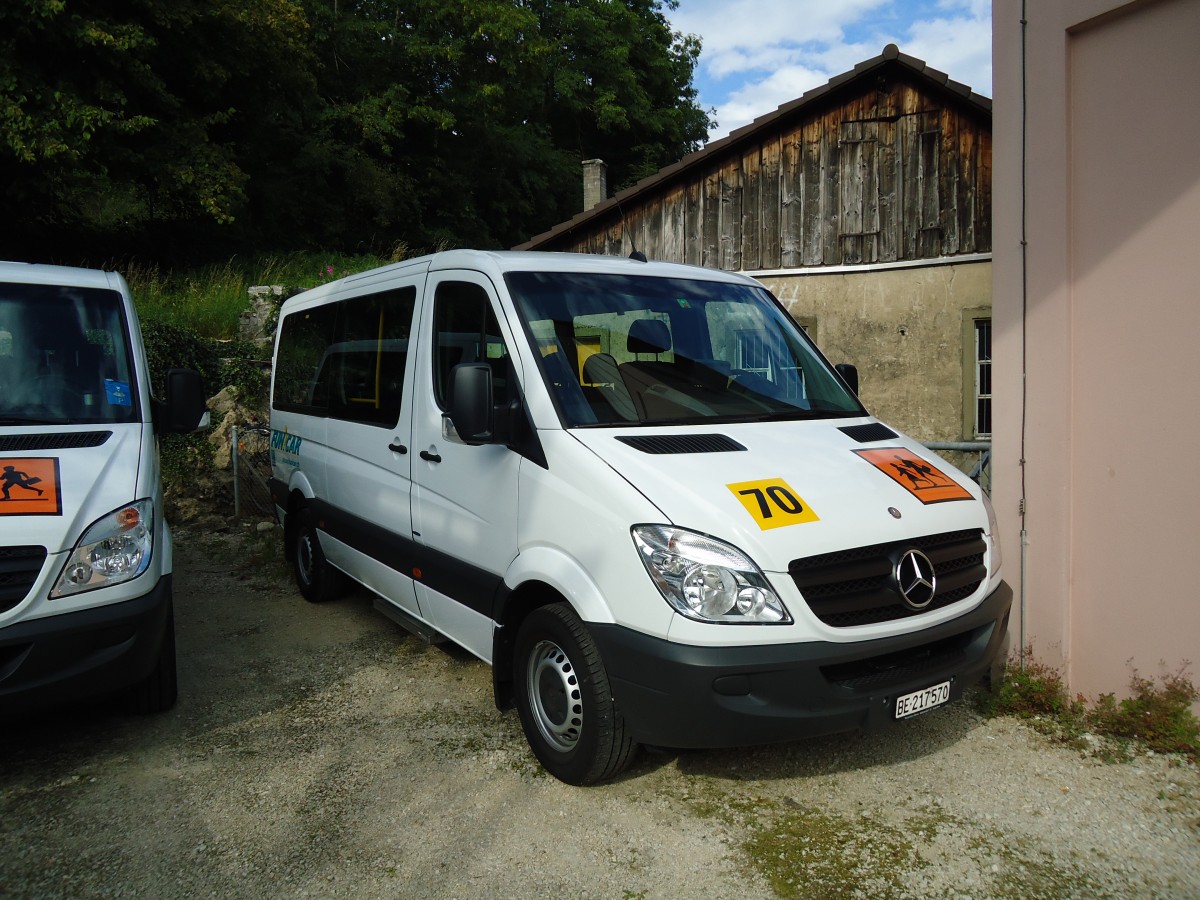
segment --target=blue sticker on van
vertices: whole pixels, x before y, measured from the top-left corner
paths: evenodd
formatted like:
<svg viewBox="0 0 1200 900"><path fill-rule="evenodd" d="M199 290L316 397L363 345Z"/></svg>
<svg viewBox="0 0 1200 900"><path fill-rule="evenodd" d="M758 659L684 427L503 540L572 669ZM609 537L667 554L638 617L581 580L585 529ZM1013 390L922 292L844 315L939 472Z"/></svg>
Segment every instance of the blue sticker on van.
<svg viewBox="0 0 1200 900"><path fill-rule="evenodd" d="M131 406L132 402L131 393L128 383L116 381L111 379L105 379L104 383L106 400L110 405L123 406Z"/></svg>
<svg viewBox="0 0 1200 900"><path fill-rule="evenodd" d="M301 436L288 433L286 429L282 431L273 429L271 433L270 447L272 463L280 463L295 468L299 468L299 461L296 457L300 455L303 440Z"/></svg>

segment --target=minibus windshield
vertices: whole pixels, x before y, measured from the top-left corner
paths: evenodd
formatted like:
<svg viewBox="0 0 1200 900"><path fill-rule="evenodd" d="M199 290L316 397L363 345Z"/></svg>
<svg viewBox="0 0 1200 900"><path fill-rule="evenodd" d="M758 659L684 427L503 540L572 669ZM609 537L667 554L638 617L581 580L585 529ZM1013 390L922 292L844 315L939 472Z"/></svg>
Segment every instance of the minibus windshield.
<svg viewBox="0 0 1200 900"><path fill-rule="evenodd" d="M539 356L540 367L563 422L567 427L750 421L863 415L865 411L809 340L763 288L726 282L636 275L544 272L507 273L506 282Z"/></svg>
<svg viewBox="0 0 1200 900"><path fill-rule="evenodd" d="M115 423L137 421L136 385L121 294L106 289L10 283L0 284L0 425Z"/></svg>

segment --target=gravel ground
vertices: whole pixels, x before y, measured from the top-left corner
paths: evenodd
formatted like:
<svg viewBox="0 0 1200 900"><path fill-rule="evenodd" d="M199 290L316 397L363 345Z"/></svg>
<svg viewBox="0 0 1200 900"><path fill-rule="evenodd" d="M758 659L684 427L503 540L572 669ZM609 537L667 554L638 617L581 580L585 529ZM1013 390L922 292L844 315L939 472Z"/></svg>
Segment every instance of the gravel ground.
<svg viewBox="0 0 1200 900"><path fill-rule="evenodd" d="M633 769L613 784L583 789L564 786L540 770L525 744L515 713L498 713L491 700L490 669L454 647L428 647L375 612L363 592L329 605L307 605L284 579L274 559L252 552L244 541L176 533L176 600L181 698L175 711L152 718L128 718L99 707L0 724L0 897L646 897L1200 897L1200 777L1195 766L1157 755L1112 764L1053 742L1013 719L982 719L966 701L885 732L734 751L643 754Z"/></svg>

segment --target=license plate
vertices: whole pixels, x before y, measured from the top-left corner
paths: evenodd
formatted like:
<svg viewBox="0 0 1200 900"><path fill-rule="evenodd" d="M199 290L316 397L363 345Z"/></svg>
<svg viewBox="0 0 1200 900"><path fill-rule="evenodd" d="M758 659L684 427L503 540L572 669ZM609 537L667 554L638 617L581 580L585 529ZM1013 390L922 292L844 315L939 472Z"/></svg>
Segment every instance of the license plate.
<svg viewBox="0 0 1200 900"><path fill-rule="evenodd" d="M908 717L946 703L950 696L950 681L946 681L928 688L898 697L895 703L895 719Z"/></svg>

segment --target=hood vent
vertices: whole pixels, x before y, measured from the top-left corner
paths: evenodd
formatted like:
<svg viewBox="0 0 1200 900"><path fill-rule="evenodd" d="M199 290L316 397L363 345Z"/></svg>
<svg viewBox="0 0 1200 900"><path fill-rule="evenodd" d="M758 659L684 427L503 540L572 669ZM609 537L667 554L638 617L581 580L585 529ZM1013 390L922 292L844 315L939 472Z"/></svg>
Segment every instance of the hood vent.
<svg viewBox="0 0 1200 900"><path fill-rule="evenodd" d="M10 452L73 449L97 447L105 443L112 434L111 431L51 433L0 436L0 452Z"/></svg>
<svg viewBox="0 0 1200 900"><path fill-rule="evenodd" d="M877 422L861 425L842 427L838 429L859 443L864 443L895 439L899 436L884 424Z"/></svg>
<svg viewBox="0 0 1200 900"><path fill-rule="evenodd" d="M699 435L620 436L616 439L645 453L656 454L683 454L746 451L745 447L727 436L719 434Z"/></svg>

